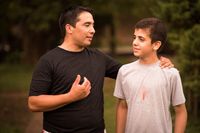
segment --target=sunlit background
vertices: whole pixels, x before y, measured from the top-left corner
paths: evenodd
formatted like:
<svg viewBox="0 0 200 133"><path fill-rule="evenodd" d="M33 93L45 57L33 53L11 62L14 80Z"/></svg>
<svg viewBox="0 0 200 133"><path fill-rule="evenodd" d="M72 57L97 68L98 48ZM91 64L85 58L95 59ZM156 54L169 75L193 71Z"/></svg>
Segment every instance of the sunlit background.
<svg viewBox="0 0 200 133"><path fill-rule="evenodd" d="M96 33L91 47L95 47L112 56L122 63L128 63L134 61L131 48L132 42L133 27L136 22L142 18L147 17L157 17L164 21L168 28L168 40L167 45L160 54L161 55L170 58L175 65L179 70L181 75L185 94L187 101L186 103L189 116L186 133L200 133L200 55L200 0L112 0L43 0L1 0L0 3L0 109L0 133L32 133L41 132L42 122L42 117L40 113L31 113L27 107L27 101L29 86L33 69L40 56L60 44L60 33L58 23L58 19L60 12L70 5L78 4L88 6L94 9L95 15L94 17ZM114 85L115 81L110 79L105 79L104 91L105 97L105 112L106 128L108 133L114 133L115 115L115 104L116 99L113 96Z"/></svg>

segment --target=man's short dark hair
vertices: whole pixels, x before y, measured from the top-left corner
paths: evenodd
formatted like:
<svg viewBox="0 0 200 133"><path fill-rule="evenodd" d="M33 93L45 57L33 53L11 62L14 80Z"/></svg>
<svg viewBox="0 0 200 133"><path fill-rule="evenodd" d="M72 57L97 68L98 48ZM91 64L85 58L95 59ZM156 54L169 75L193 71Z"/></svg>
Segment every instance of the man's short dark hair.
<svg viewBox="0 0 200 133"><path fill-rule="evenodd" d="M146 29L146 28L150 30L150 33L151 43L153 43L157 41L161 41L162 46L162 48L165 43L166 43L167 35L167 30L163 22L160 20L156 18L145 18L136 23L135 27L133 28L138 29Z"/></svg>
<svg viewBox="0 0 200 133"><path fill-rule="evenodd" d="M84 12L88 12L92 14L93 16L93 10L87 7L81 6L77 6L77 5L75 6L71 6L64 10L61 14L59 20L59 25L61 32L62 36L66 35L65 34L65 25L68 24L69 24L75 27L76 25L77 20L78 22L78 17L80 13Z"/></svg>

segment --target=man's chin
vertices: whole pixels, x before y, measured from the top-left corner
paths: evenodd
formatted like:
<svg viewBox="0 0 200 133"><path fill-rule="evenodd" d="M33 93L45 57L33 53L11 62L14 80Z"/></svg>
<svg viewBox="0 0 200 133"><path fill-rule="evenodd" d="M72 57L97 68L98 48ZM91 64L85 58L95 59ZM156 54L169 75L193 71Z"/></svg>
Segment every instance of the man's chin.
<svg viewBox="0 0 200 133"><path fill-rule="evenodd" d="M85 43L84 47L90 46L92 44L90 43Z"/></svg>

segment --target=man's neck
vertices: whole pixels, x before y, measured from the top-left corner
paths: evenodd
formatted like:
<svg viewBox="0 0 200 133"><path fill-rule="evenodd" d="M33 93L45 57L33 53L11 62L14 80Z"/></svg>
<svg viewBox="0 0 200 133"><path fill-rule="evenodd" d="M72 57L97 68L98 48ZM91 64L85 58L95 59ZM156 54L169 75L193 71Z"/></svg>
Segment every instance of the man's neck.
<svg viewBox="0 0 200 133"><path fill-rule="evenodd" d="M59 47L67 51L74 52L79 52L85 49L83 48L85 47L80 47L77 45L76 45L69 41L70 42L64 41Z"/></svg>

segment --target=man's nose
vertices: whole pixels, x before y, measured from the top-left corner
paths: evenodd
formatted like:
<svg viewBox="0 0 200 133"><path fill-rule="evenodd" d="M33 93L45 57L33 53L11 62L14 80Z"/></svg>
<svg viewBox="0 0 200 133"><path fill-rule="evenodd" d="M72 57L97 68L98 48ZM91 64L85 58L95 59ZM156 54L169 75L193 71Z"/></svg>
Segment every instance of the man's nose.
<svg viewBox="0 0 200 133"><path fill-rule="evenodd" d="M90 32L94 34L95 32L95 31L94 27L91 27Z"/></svg>

